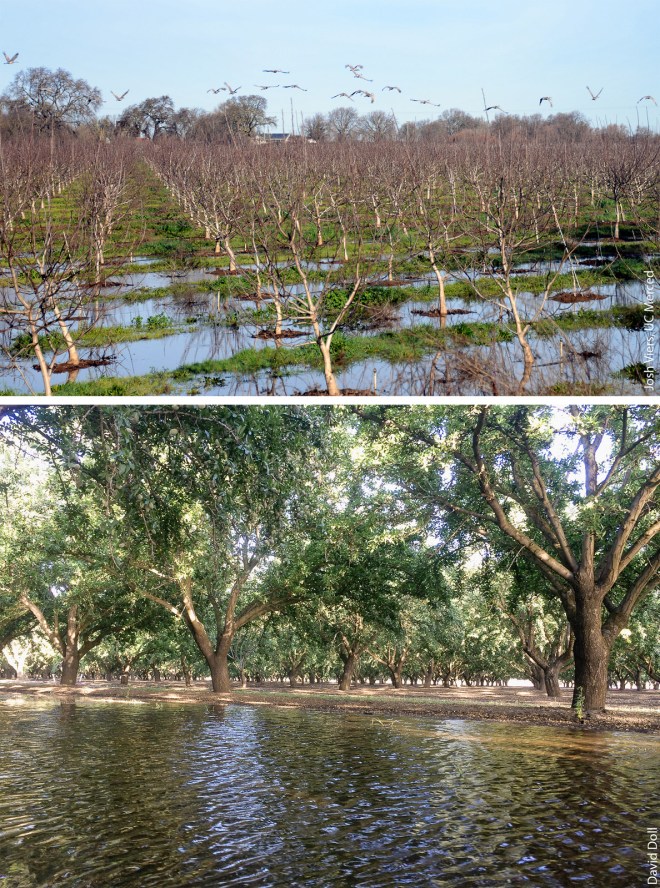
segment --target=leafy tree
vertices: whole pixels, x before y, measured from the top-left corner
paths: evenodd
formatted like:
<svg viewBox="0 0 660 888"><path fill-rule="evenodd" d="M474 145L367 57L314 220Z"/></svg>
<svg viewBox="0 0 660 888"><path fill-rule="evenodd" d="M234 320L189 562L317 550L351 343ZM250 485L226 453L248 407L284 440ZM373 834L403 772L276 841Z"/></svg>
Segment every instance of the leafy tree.
<svg viewBox="0 0 660 888"><path fill-rule="evenodd" d="M4 536L2 549L4 594L12 597L16 605L31 614L55 651L61 656L61 684L75 685L81 659L107 636L119 631L128 615L127 588L118 577L109 575L102 565L101 552L108 561L113 556L103 545L108 542L107 518L90 498L78 495L78 491L67 486L61 488L59 476L51 476L36 488L33 474L24 473L15 490L16 500L12 506L11 524ZM39 507L38 515L29 508L19 512L15 505L36 496Z"/></svg>
<svg viewBox="0 0 660 888"><path fill-rule="evenodd" d="M503 560L494 568L492 559L487 560L476 576L485 597L509 622L521 644L530 676L538 689L545 690L550 697L560 697L559 675L572 661L574 638L569 624L558 600L553 596L551 588L539 586L539 577L532 564L516 556Z"/></svg>
<svg viewBox="0 0 660 888"><path fill-rule="evenodd" d="M391 477L395 483L403 483L412 499L426 503L433 530L439 537L453 531L464 539L487 538L498 552L519 550L535 567L561 603L574 635L575 681L574 706L582 694L586 711L604 709L608 661L614 640L627 625L634 610L656 585L660 563L658 499L660 468L658 448L660 413L655 407L576 406L560 413L531 407L483 408L433 408L420 411L379 411L370 415L383 437L392 443ZM561 437L556 426L561 418Z"/></svg>
<svg viewBox="0 0 660 888"><path fill-rule="evenodd" d="M656 630L660 622L660 594L657 590L648 596L639 609L632 615L629 626L621 631L613 646L609 667L611 675L618 679L620 686L624 687L626 681L634 683L639 690L643 689L647 678L656 683L660 682L660 633Z"/></svg>
<svg viewBox="0 0 660 888"><path fill-rule="evenodd" d="M236 631L253 620L288 603L299 591L292 585L276 587L266 582L270 565L313 508L304 482L322 445L317 415L295 409L223 408L218 411L169 407L161 409L130 410L97 408L81 413L63 410L21 417L34 439L62 468L72 466L76 476L109 511L105 534L108 550L100 551L96 566L132 590L133 597L146 597L185 623L210 668L214 691L230 691L228 659Z"/></svg>

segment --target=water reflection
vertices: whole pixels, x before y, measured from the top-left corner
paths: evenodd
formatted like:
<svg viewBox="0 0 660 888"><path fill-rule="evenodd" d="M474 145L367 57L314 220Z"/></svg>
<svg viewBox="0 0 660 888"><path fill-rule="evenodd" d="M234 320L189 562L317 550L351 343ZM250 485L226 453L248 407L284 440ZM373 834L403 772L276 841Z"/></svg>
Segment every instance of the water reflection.
<svg viewBox="0 0 660 888"><path fill-rule="evenodd" d="M241 351L274 347L273 340L254 338L261 328L273 325L266 317L258 324L246 313L254 304L230 298L224 306L218 306L216 293L194 293L127 303L120 299L100 301L89 306L90 316L85 320L103 325L147 326L149 317L165 314L179 331L169 336L79 350L85 360L113 359L104 365L81 368L69 377L83 382L104 377L140 376L155 371L171 371L185 364L225 359ZM506 344L499 350L501 361L493 363L494 346L471 345L443 350L440 357L431 353L415 361L413 366L370 360L347 369L337 368L342 388L371 391L374 367L378 373L378 393L384 395L448 395L515 394L520 346ZM536 361L528 394L545 393L555 384L607 383L615 394L640 394L641 384L618 379L614 374L623 367L643 361L647 345L645 333L615 326L548 336L544 340L529 333ZM432 330L480 321L495 324L511 317L493 300L448 299L449 315L445 318L427 316L436 306L435 301L412 299L400 305L368 308L345 329L346 335L377 335L386 330L400 330L424 325ZM222 374L222 381L195 380L179 393L203 388L205 393L237 396L274 393L290 395L324 387L323 373L314 370L295 372L284 381L274 380L268 370L249 378L239 374ZM556 320L584 309L608 310L616 306L644 304L643 284L637 280L596 286L592 291L601 298L593 302L566 304L551 299L540 305L540 296L524 291L517 296L520 308L528 316ZM43 391L43 383L34 358L15 357L5 371L0 370L0 386L17 391ZM0 331L0 349L11 353L12 330ZM285 328L312 335L310 327L286 321ZM294 348L307 340L303 338L283 340L282 348ZM53 382L65 382L65 374L56 374Z"/></svg>

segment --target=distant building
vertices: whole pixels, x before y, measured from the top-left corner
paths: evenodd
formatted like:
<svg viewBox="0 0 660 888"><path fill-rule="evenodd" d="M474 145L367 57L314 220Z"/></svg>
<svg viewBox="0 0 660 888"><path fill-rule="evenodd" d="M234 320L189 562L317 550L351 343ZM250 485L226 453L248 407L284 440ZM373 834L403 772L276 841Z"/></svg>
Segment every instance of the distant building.
<svg viewBox="0 0 660 888"><path fill-rule="evenodd" d="M273 132L275 133L261 133L256 135L255 140L258 144L273 143L279 144L295 142L316 143L316 139L307 138L303 136L286 133Z"/></svg>

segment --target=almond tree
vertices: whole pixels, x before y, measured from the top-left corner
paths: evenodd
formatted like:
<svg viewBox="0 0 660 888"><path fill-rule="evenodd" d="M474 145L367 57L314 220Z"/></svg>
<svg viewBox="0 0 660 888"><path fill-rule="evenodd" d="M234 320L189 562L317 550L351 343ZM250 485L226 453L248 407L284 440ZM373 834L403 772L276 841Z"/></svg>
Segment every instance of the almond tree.
<svg viewBox="0 0 660 888"><path fill-rule="evenodd" d="M135 208L132 191L133 159L126 151L123 143L111 143L110 145L100 144L94 147L94 152L88 160L84 174L81 178L80 191L77 197L79 204L81 217L90 240L91 260L95 272L94 282L97 286L102 284L102 272L106 263L106 250L108 241L113 231L122 220L126 219Z"/></svg>
<svg viewBox="0 0 660 888"><path fill-rule="evenodd" d="M46 394L51 394L52 373L59 369L56 358L65 350L67 354L66 368L76 369L80 362L73 325L89 295L85 271L87 251L82 223L73 210L68 213L55 205L54 184L72 176L68 155L61 177L57 172L58 157L44 163L45 145L22 140L8 148L2 146L2 224L0 228L0 253L7 267L11 285L1 291L0 315L4 321L4 354L12 366L20 368L17 360L24 355L35 355Z"/></svg>
<svg viewBox="0 0 660 888"><path fill-rule="evenodd" d="M660 413L656 407L574 406L561 413L537 408L440 408L425 414L387 414L373 419L396 443L393 477L403 480L412 499L428 504L436 536L447 533L445 521L459 521L461 534L488 539L497 553L517 547L528 559L561 604L574 636L575 687L573 705L593 712L605 708L608 662L612 646L635 609L658 584L660 566L658 489L660 485Z"/></svg>
<svg viewBox="0 0 660 888"><path fill-rule="evenodd" d="M196 145L192 153L178 142L168 145L167 155L155 153L152 158L154 170L181 203L192 220L205 231L206 238L214 241L214 253L219 256L223 250L229 259L230 272L237 272L237 260L232 240L242 229L245 184L244 179L247 160L244 153L248 146L235 149L219 146Z"/></svg>
<svg viewBox="0 0 660 888"><path fill-rule="evenodd" d="M364 245L369 236L360 213L362 195L356 167L352 164L319 182L310 200L308 185L309 173L307 157L288 155L286 168L280 165L272 169L264 204L267 214L266 223L276 232L277 253L270 257L267 272L272 290L277 291L286 302L295 319L311 327L315 342L321 353L327 392L333 397L341 394L335 375L331 348L334 335L347 320L364 282ZM330 241L319 246L317 223L319 202L326 208L325 219L334 232L334 250L344 250L345 264L334 263L339 269L332 272L332 264L321 280L312 272L322 267L319 260L327 258ZM275 256L287 256L299 276L295 284L290 284ZM330 307L327 303L332 294L339 295L339 303ZM354 254L349 264L347 248L349 242ZM342 160L351 160L346 153Z"/></svg>
<svg viewBox="0 0 660 888"><path fill-rule="evenodd" d="M0 564L2 578L0 592L11 604L10 610L30 615L34 621L28 630L36 624L61 659L61 685L76 685L81 660L107 637L121 630L121 614L131 620L129 603L124 594L127 588L121 579L110 577L100 564L105 547L107 526L105 517L90 498L76 495L76 489L66 474L54 477L47 467L50 461L46 450L40 465L33 458L20 456L24 442L12 432L16 430L13 424L5 432L9 436L10 448L2 447L2 457L17 456L19 469L8 478L11 496L1 507ZM95 553L96 565L92 564L91 551ZM64 490L59 484L66 479Z"/></svg>
<svg viewBox="0 0 660 888"><path fill-rule="evenodd" d="M289 604L301 591L294 572L290 581L280 565L301 560L297 553L313 524L307 516L318 513L318 496L304 482L324 447L318 418L296 409L227 408L220 411L170 408L138 411L121 409L57 410L44 414L19 413L16 419L22 437L54 461L65 483L75 476L75 496L89 496L105 519L103 547L83 553L93 571L108 576L108 583L128 590L136 606L145 601L157 605L186 627L210 669L214 691L226 693L230 690L229 657L237 632L254 620Z"/></svg>
<svg viewBox="0 0 660 888"><path fill-rule="evenodd" d="M600 161L600 181L604 187L604 195L614 203L615 215L613 234L614 239L619 240L621 223L626 221L626 207L636 207L653 188L653 183L657 182L660 151L656 141L643 134L624 139L611 139L602 145L601 150L597 155Z"/></svg>
<svg viewBox="0 0 660 888"><path fill-rule="evenodd" d="M500 308L500 318L511 317L523 360L523 371L513 390L517 395L523 394L530 386L535 359L529 340L532 325L543 316L546 304L556 280L575 248L567 245L562 232L562 221L568 204L561 179L554 174L549 159L531 151L526 145L510 143L494 154L487 145L482 153L474 157L467 156L462 163L461 174L464 189L471 195L471 202L466 201L460 219L483 261L482 270L474 269L464 271L476 293ZM527 252L558 236L565 240L565 253L556 270L547 277L544 289L538 296L531 316L526 317L518 297L519 287L515 279L517 263L521 262ZM480 275L496 284L500 295L493 298L480 287ZM464 261L474 264L474 259L468 255Z"/></svg>
<svg viewBox="0 0 660 888"><path fill-rule="evenodd" d="M483 574L484 594L493 601L494 608L508 620L519 640L533 681L537 688L556 698L560 696L559 675L572 662L574 639L570 624L556 599L531 592L539 582L532 566L514 553L509 562L502 565L503 572L498 574L484 566Z"/></svg>
<svg viewBox="0 0 660 888"><path fill-rule="evenodd" d="M438 313L443 320L447 316L445 285L450 276L447 267L451 265L454 255L453 244L460 235L455 224L458 212L456 188L452 169L441 169L436 159L429 151L417 146L407 146L410 188L410 214L416 232L424 246L429 264L435 276L438 287Z"/></svg>

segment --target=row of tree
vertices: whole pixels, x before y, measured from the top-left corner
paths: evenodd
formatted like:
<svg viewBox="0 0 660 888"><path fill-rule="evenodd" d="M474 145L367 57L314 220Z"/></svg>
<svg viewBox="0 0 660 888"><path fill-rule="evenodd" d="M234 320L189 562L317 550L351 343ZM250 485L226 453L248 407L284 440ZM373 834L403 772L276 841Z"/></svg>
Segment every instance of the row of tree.
<svg viewBox="0 0 660 888"><path fill-rule="evenodd" d="M118 227L124 227L122 252L131 252L127 239L140 239L140 207L144 197L145 163L160 179L182 211L239 278L242 295L271 300L276 321L270 335L280 343L285 319L306 325L321 353L328 394L339 394L332 355L335 334L357 318L370 287L391 283L410 263L438 287L437 314L443 324L448 313L444 288L449 279L465 280L472 296L490 303L496 319L510 322L523 370L502 365L489 353L483 360L458 354L445 358L444 377L469 379L492 393L530 391L535 360L529 340L536 320L553 317L551 300L559 273L572 271L575 302L580 300L574 255L584 239L607 233L618 239L623 221L632 222L639 237L656 242L660 147L658 140L643 138L595 145L588 155L577 146L562 146L560 165L556 147L526 142L459 144L317 145L311 151L286 148L271 152L254 143L230 146L169 140L141 146L134 143L38 139L27 136L8 139L0 146L0 255L9 283L0 290L0 345L7 363L18 370L25 355L36 358L46 393L50 393L52 373L65 367L74 375L81 363L76 339L101 317L87 310L97 304L111 236ZM518 265L536 252L551 247L558 258L530 312L520 307Z"/></svg>
<svg viewBox="0 0 660 888"><path fill-rule="evenodd" d="M0 293L0 354L6 367L22 367L26 356L36 361L46 395L50 393L53 373L66 368L73 380L81 364L78 339L100 319L99 290L112 267L106 267L108 243L115 228L139 213L140 195L135 172L135 158L130 146L122 144L60 142L55 146L44 139L14 138L0 145L0 251L4 281ZM134 240L139 241L139 228Z"/></svg>
<svg viewBox="0 0 660 888"><path fill-rule="evenodd" d="M238 407L171 407L83 407L5 408L3 421L0 640L7 656L39 659L33 645L21 642L37 628L60 658L61 683L74 684L80 671L168 670L187 677L202 662L216 692L229 693L232 677L309 676L314 680L334 675L345 690L353 678L401 680L494 682L525 674L556 695L562 670L573 669L575 706L602 710L609 678L658 680L658 633L660 414L655 407L390 407L364 408Z"/></svg>

